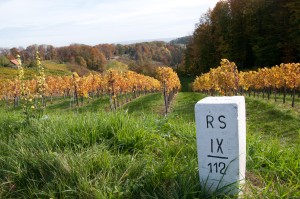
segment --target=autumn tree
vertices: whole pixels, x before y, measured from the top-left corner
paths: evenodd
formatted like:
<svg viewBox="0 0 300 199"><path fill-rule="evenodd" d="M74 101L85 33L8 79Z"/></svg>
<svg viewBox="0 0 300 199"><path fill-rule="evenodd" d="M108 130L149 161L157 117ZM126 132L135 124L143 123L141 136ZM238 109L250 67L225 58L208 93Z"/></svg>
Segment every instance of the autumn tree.
<svg viewBox="0 0 300 199"><path fill-rule="evenodd" d="M299 16L300 4L298 0L224 0L218 2L212 10L208 10L200 19L193 34L191 43L187 45L184 62L186 71L196 75L204 72L208 72L211 67L216 67L220 58L227 58L234 61L238 65L241 70L275 65L282 62L297 62L300 58L300 51Z"/></svg>

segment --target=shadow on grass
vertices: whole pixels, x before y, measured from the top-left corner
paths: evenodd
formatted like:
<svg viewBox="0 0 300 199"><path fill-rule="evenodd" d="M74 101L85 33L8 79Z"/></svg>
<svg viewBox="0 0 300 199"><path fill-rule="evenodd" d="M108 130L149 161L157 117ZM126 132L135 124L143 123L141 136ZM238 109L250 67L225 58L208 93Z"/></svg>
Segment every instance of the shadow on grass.
<svg viewBox="0 0 300 199"><path fill-rule="evenodd" d="M48 102L47 105L46 109L52 111L52 110L61 109L66 109L70 107L70 99L63 99L65 100L61 100L57 102L55 102L52 104Z"/></svg>
<svg viewBox="0 0 300 199"><path fill-rule="evenodd" d="M246 104L247 124L249 129L255 132L261 132L266 135L270 135L283 136L293 142L299 142L299 135L300 123L300 119L287 110L281 110L277 108L275 104L270 104L260 100L250 98L246 98Z"/></svg>
<svg viewBox="0 0 300 199"><path fill-rule="evenodd" d="M192 84L195 79L194 77L180 77L181 88L181 92L192 92Z"/></svg>
<svg viewBox="0 0 300 199"><path fill-rule="evenodd" d="M106 96L98 98L97 98L88 100L84 98L84 102L82 106L80 99L79 102L79 106L76 106L74 103L72 107L70 105L70 100L69 98L63 99L56 101L55 100L53 104L51 104L48 102L46 109L46 110L50 112L61 111L61 110L66 111L75 111L79 113L88 112L96 112L100 110L104 110L106 108L110 109L109 108L109 98Z"/></svg>
<svg viewBox="0 0 300 199"><path fill-rule="evenodd" d="M104 97L97 98L93 100L91 99L88 103L86 99L83 106L72 108L75 110L79 112L79 113L88 112L97 112L101 110L109 110L110 112L109 105L109 98L108 96L104 96Z"/></svg>
<svg viewBox="0 0 300 199"><path fill-rule="evenodd" d="M197 102L203 98L207 96L205 95L200 93L186 92L179 92L176 97L176 101L174 103L172 107L172 111L170 114L171 116L180 117L188 121L195 121L194 107Z"/></svg>
<svg viewBox="0 0 300 199"><path fill-rule="evenodd" d="M155 113L159 114L162 112L164 104L162 95L160 94L162 93L155 93L153 94L149 94L145 96L140 97L125 105L124 105L123 109L127 109L129 114L133 113L138 114L151 113Z"/></svg>

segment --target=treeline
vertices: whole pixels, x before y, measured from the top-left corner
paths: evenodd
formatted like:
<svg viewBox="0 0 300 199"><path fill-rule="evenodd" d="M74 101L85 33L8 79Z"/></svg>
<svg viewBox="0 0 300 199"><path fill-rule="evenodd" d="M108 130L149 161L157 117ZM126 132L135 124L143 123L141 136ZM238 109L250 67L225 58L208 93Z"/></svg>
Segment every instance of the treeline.
<svg viewBox="0 0 300 199"><path fill-rule="evenodd" d="M139 72L143 72L142 68L149 67L156 64L158 65L162 65L176 66L181 63L185 47L181 45L167 43L158 41L156 42L146 42L127 45L115 44L100 44L95 46L91 46L79 44L74 44L62 47L55 47L51 45L31 45L25 48L21 47L8 49L4 48L0 48L0 66L11 66L10 60L14 59L19 54L24 65L28 67L32 67L36 65L35 53L38 49L42 60L55 60L61 63L69 63L82 66L94 70L102 72L105 68L107 61L113 59L117 59L129 65L129 69L134 70Z"/></svg>
<svg viewBox="0 0 300 199"><path fill-rule="evenodd" d="M210 67L217 67L220 59L225 58L232 60L238 65L241 70L258 68L264 66L272 66L280 63L299 62L300 58L300 31L299 27L300 21L300 0L224 0L218 2L214 8L203 15L196 27L191 41L186 50L184 62L184 69L187 73L198 74L209 71Z"/></svg>

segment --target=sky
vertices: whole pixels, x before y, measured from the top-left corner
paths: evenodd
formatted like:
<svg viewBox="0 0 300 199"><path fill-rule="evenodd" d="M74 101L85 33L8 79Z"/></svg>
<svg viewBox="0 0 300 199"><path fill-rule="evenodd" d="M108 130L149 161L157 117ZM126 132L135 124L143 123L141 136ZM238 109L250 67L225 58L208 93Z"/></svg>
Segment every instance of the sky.
<svg viewBox="0 0 300 199"><path fill-rule="evenodd" d="M66 46L75 43L79 44L94 45L105 43L121 43L133 41L152 40L157 39L176 38L192 34L202 14L206 13L209 8L213 8L218 0L0 0L0 47L10 48L15 47L26 47L33 44L47 44L57 46Z"/></svg>

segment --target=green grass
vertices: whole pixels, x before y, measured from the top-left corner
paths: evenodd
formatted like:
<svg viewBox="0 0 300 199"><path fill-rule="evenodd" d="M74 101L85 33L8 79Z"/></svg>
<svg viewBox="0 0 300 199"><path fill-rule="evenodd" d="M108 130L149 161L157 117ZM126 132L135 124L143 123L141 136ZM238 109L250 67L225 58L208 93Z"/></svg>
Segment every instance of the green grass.
<svg viewBox="0 0 300 199"><path fill-rule="evenodd" d="M246 102L247 120L247 158L248 182L252 194L266 196L269 198L298 198L300 194L300 118L296 115L284 109L279 108L273 104L267 103L265 101L251 98L247 98Z"/></svg>
<svg viewBox="0 0 300 199"><path fill-rule="evenodd" d="M171 115L177 118L181 118L185 120L187 122L194 122L195 118L194 109L195 103L206 96L200 93L185 92L181 92L177 94L175 102L172 105L171 111L172 109Z"/></svg>
<svg viewBox="0 0 300 199"><path fill-rule="evenodd" d="M31 198L65 197L96 198L168 198L175 196L181 198L185 196L195 196L199 195L196 153L193 139L187 139L187 134L179 131L177 124L168 123L167 119L159 120L155 114L144 115L143 118L133 117L124 111L115 113L97 112L55 114L55 112L47 114L48 119L32 121L31 125L24 126L19 114L11 113L1 116L1 157L0 161L1 169L1 188L0 194L1 198L16 198L20 197Z"/></svg>
<svg viewBox="0 0 300 199"><path fill-rule="evenodd" d="M68 72L68 70L66 64L57 63L57 62L49 60L45 61L42 61L43 66L48 69L50 70L51 68L51 70L62 71Z"/></svg>
<svg viewBox="0 0 300 199"><path fill-rule="evenodd" d="M57 63L53 61L47 60L49 61L43 61L42 63L45 69L45 73L46 75L61 76L71 75L72 74L70 70L68 69L66 64L63 64Z"/></svg>
<svg viewBox="0 0 300 199"><path fill-rule="evenodd" d="M199 183L196 144L194 109L195 103L206 96L198 93L182 92L177 94L171 106L171 111L167 117L163 117L163 99L161 94L156 93L141 97L125 105L115 113L107 112L107 108L109 104L107 97L93 100L81 107L70 108L69 99L60 99L46 108L45 115L39 120L32 120L30 125L25 125L21 110L14 110L0 107L0 198L214 198L202 191ZM300 120L297 114L260 99L246 98L247 118L247 168L245 198L300 198Z"/></svg>

